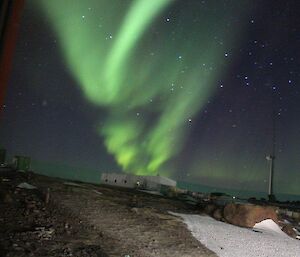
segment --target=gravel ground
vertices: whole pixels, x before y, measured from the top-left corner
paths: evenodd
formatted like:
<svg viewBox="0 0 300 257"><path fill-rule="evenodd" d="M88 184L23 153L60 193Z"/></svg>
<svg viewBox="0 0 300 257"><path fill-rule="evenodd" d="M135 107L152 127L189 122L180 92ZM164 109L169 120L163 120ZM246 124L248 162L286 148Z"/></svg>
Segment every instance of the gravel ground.
<svg viewBox="0 0 300 257"><path fill-rule="evenodd" d="M129 190L104 187L83 183L67 184L62 180L36 175L32 173L23 173L1 170L0 175L0 206L1 210L0 217L0 256L58 256L73 256L77 257L100 256L128 256L133 257L160 256L185 257L217 256L205 247L194 238L180 218L170 215L168 211L184 213L196 213L189 206L182 202L164 198L157 196ZM21 189L16 186L22 182L26 182L37 187L37 189Z"/></svg>

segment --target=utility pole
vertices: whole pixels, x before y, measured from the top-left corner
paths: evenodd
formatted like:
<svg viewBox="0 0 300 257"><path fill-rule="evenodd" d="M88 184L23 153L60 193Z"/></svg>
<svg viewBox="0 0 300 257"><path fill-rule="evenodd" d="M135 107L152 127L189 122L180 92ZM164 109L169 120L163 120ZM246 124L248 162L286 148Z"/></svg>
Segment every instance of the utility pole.
<svg viewBox="0 0 300 257"><path fill-rule="evenodd" d="M270 155L266 156L267 161L271 162L270 163L269 170L269 174L268 193L268 198L270 202L272 202L276 201L276 199L273 190L273 186L274 168L274 164L276 148L276 119L275 100L275 94L273 94L272 105L273 109L272 116L272 150Z"/></svg>
<svg viewBox="0 0 300 257"><path fill-rule="evenodd" d="M274 167L274 162L275 156L273 155L269 155L265 157L267 158L266 159L270 162L269 172L269 176L268 193L268 197L271 202L274 198L273 189L273 183Z"/></svg>

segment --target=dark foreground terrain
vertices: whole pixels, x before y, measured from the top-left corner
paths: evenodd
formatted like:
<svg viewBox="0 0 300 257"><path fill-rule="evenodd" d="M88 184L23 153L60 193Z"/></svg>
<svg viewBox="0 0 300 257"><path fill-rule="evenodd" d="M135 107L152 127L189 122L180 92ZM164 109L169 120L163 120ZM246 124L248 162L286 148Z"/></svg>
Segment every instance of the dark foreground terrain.
<svg viewBox="0 0 300 257"><path fill-rule="evenodd" d="M160 256L185 257L216 256L211 251L207 249L196 240L192 236L180 219L168 214L168 211L187 213L192 213L191 207L182 202L134 191L104 187L81 183L70 183L60 179L56 179L29 173L16 172L2 169L0 173L0 256L12 257L33 256L43 257L50 256L57 257L70 256L77 257L112 256L133 257ZM32 184L37 189L26 189Z"/></svg>

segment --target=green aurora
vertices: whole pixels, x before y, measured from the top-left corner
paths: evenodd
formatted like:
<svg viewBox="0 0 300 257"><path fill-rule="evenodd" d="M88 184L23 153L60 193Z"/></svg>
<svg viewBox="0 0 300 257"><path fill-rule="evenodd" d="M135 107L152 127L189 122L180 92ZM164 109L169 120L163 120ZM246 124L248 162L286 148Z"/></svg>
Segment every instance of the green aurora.
<svg viewBox="0 0 300 257"><path fill-rule="evenodd" d="M182 10L175 10L185 23L177 24L177 19L168 16L174 0L125 0L121 1L99 0L84 1L80 0L32 0L46 17L58 39L64 61L71 74L76 80L86 100L107 112L107 119L97 126L98 133L104 140L108 152L113 155L120 166L126 172L151 175L158 174L170 175L173 171L168 164L180 151L184 144L194 117L199 114L208 101L215 93L221 76L230 64L225 54L230 51L232 42L239 43L240 28L236 24L234 29L227 27L228 17L246 14L246 1L237 8L218 8L213 10L197 9L187 4ZM202 16L200 25L193 21Z"/></svg>

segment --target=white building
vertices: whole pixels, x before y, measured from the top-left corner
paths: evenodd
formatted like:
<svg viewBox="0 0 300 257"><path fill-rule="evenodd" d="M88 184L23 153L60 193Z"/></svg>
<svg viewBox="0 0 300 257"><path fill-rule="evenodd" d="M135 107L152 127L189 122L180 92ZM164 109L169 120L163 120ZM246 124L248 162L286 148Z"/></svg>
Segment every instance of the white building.
<svg viewBox="0 0 300 257"><path fill-rule="evenodd" d="M173 180L165 177L157 176L138 176L130 174L110 173L103 173L101 176L101 184L116 186L120 187L133 188L137 188L141 189L150 190L160 191L162 187L176 187L177 182Z"/></svg>

